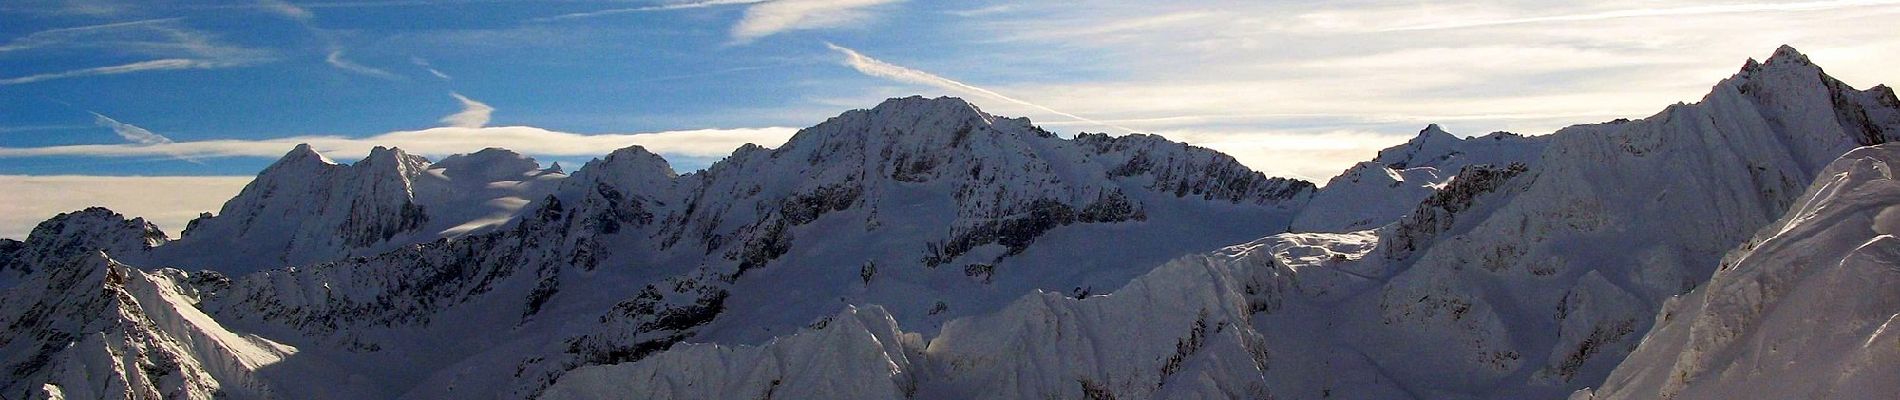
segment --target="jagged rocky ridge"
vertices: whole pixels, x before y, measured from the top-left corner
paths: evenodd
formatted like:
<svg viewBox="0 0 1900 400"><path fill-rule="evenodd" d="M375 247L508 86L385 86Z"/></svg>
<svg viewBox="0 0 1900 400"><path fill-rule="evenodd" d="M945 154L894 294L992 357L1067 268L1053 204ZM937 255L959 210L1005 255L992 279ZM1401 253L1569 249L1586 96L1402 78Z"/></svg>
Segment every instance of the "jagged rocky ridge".
<svg viewBox="0 0 1900 400"><path fill-rule="evenodd" d="M0 289L7 288L44 266L61 264L74 257L97 251L105 251L117 254L141 254L152 247L168 243L169 239L157 226L140 218L126 219L121 215L101 207L94 207L70 213L62 213L37 225L26 242L0 238Z"/></svg>
<svg viewBox="0 0 1900 400"><path fill-rule="evenodd" d="M622 149L554 181L548 195L521 209L505 227L450 236L427 229L460 221L444 217L425 187L431 172L457 179L453 157L434 164L394 149L379 149L361 163L340 166L301 146L267 170L217 216L200 219L181 242L132 253L153 265L204 266L238 273L303 257L332 260L226 278L211 272L187 274L203 281L201 307L228 325L278 338L305 351L272 367L309 373L301 381L351 382L330 387L297 383L296 393L328 397L453 396L469 393L532 395L572 367L636 360L684 339L759 342L836 311L839 296L905 311L905 320L921 325L1004 306L1009 296L956 296L963 292L1022 293L1037 287L1070 291L1115 285L1169 258L1280 230L1313 191L1310 183L1263 177L1219 153L1148 136L1059 138L1020 119L993 117L958 99L912 97L849 113L806 130L778 150L749 146L704 171L677 176L663 159L637 147ZM1138 242L1117 251L1091 252L1076 245L1110 234ZM524 165L500 169L535 178L547 173ZM223 243L246 251L181 253ZM373 366L364 371L326 369L331 365ZM1073 265L1054 265L1053 259L1082 260Z"/></svg>
<svg viewBox="0 0 1900 400"><path fill-rule="evenodd" d="M1428 135L1381 155L1379 169L1434 168L1403 212L1371 206L1335 227L1384 225L1368 232L1279 234L1211 254L1161 262L1177 255L1284 230L1313 194L1310 186L1262 177L1213 152L1144 136L1056 138L1023 121L990 117L957 100L899 99L813 126L779 149L743 148L708 170L678 177L659 157L631 147L589 164L498 228L457 235L392 237L360 256L225 279L221 274L170 272L223 327L271 338L299 349L267 367L292 379L264 379L271 390L311 398L599 396L623 389L655 396L812 395L826 397L1314 397L1383 398L1556 397L1598 382L1642 334L1661 299L1699 285L1721 253L1782 212L1825 161L1857 145L1886 141L1900 125L1900 104L1885 87L1857 92L1823 74L1790 48L1763 63L1752 63L1696 105L1680 105L1649 119L1574 127L1542 138L1469 138L1455 143L1511 142L1499 157L1445 155L1484 153ZM766 366L792 362L858 372L827 375ZM665 373L671 381L633 379L629 374ZM0 247L1 260L34 241ZM1658 180L1655 171L1693 171Z"/></svg>

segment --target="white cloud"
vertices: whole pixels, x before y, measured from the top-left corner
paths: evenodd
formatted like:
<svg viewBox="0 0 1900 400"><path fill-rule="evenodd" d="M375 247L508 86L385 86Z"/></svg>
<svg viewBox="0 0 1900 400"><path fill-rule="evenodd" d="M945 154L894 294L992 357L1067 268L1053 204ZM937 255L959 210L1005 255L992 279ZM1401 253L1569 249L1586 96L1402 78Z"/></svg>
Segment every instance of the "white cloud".
<svg viewBox="0 0 1900 400"><path fill-rule="evenodd" d="M159 59L112 66L89 68L51 73L47 73L0 79L0 85L12 85L30 83L58 79L89 76L111 75L147 71L164 70L205 69L227 67L233 64L210 61L185 59Z"/></svg>
<svg viewBox="0 0 1900 400"><path fill-rule="evenodd" d="M103 206L129 216L145 217L175 236L190 219L197 217L200 212L215 211L250 181L250 177L122 177L96 176L34 176L0 175L0 186L9 189L0 191L0 237L24 239L35 225L59 213L73 211L89 206Z"/></svg>
<svg viewBox="0 0 1900 400"><path fill-rule="evenodd" d="M1076 120L1121 130L1125 133L1135 130L1086 118L1015 98L990 90L960 82L930 73L885 62L862 54L854 50L826 42L828 47L844 56L843 63L848 66L866 75L908 83L924 85L946 90L993 99L1030 107L1045 112Z"/></svg>
<svg viewBox="0 0 1900 400"><path fill-rule="evenodd" d="M1372 159L1380 150L1403 142L1409 137L1355 130L1281 131L1255 130L1215 131L1181 130L1163 130L1158 135L1216 150L1234 157L1241 163L1270 176L1298 178L1322 185L1354 163Z"/></svg>
<svg viewBox="0 0 1900 400"><path fill-rule="evenodd" d="M531 19L530 22L547 22L635 13L694 9L733 5L749 5L741 18L729 31L733 44L744 44L769 36L790 31L843 27L866 20L872 15L867 8L881 5L900 2L905 0L701 0L680 2L651 6L607 9L587 12L572 13Z"/></svg>
<svg viewBox="0 0 1900 400"><path fill-rule="evenodd" d="M439 121L451 127L468 128L480 128L486 125L489 121L494 108L484 103L470 99L458 93L451 93L451 96L461 103L463 110L457 113L444 117Z"/></svg>
<svg viewBox="0 0 1900 400"><path fill-rule="evenodd" d="M1008 12L1017 9L1017 6L1009 4L1000 4L975 8L946 11L946 13L952 15L960 17L975 17Z"/></svg>
<svg viewBox="0 0 1900 400"><path fill-rule="evenodd" d="M308 21L314 19L314 14L303 8L282 0L259 0L260 5L267 11L291 19L301 21Z"/></svg>
<svg viewBox="0 0 1900 400"><path fill-rule="evenodd" d="M735 43L747 43L760 38L788 31L839 27L862 21L870 15L862 9L869 7L897 2L902 0L775 0L756 4L748 8L740 21L731 28L731 35Z"/></svg>
<svg viewBox="0 0 1900 400"><path fill-rule="evenodd" d="M390 80L402 80L402 77L388 71L355 63L344 56L344 50L337 48L333 48L327 55L325 59L326 63L339 69L357 74Z"/></svg>
<svg viewBox="0 0 1900 400"><path fill-rule="evenodd" d="M271 157L280 156L299 143L308 143L320 151L343 155L366 154L374 146L394 146L413 153L428 155L444 155L473 152L488 147L501 147L536 156L599 156L616 149L638 144L656 153L694 157L721 157L747 142L775 148L795 134L796 129L782 127L692 130L629 134L579 134L551 131L539 128L514 126L474 128L444 127L413 131L400 131L360 138L333 136L302 136L256 140L221 140L187 141L153 145L106 144L36 147L0 147L0 158L55 156L128 157L175 155L194 157L224 157L228 156Z"/></svg>

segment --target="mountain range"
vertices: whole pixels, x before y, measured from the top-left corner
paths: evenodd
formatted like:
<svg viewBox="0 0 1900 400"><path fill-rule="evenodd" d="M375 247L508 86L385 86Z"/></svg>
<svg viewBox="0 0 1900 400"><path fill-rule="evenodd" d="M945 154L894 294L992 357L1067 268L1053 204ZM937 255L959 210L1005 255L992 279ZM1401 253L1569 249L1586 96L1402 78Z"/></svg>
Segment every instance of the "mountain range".
<svg viewBox="0 0 1900 400"><path fill-rule="evenodd" d="M1900 102L1889 86L1855 90L1786 45L1763 61L1750 60L1696 103L1675 104L1648 118L1579 125L1539 136L1500 132L1462 138L1434 125L1321 185L1259 174L1224 154L1147 134L1058 136L1023 118L996 117L959 98L900 97L805 128L776 149L747 144L704 170L683 173L638 145L616 150L571 172L498 147L434 161L389 147L344 165L305 145L292 149L214 213L204 213L174 239L145 220L91 207L43 221L24 242L0 239L0 398L867 398L1459 398L1891 398L1900 395L1900 336L1888 330L1900 315L1899 186L1890 168L1899 158Z"/></svg>

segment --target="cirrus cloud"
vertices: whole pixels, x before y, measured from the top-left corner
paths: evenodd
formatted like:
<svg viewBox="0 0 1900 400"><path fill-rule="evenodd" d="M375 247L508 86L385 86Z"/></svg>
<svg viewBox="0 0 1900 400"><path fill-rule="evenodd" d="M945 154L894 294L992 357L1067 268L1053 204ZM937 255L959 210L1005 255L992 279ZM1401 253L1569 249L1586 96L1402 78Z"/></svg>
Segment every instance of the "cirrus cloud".
<svg viewBox="0 0 1900 400"><path fill-rule="evenodd" d="M473 152L488 147L501 147L536 156L599 156L610 150L638 144L656 153L692 157L721 157L747 142L770 147L782 144L798 130L793 128L779 127L689 130L625 134L576 134L523 126L504 127L443 127L412 131L399 131L359 138L325 135L298 136L255 140L230 139L174 142L157 144L99 144L34 147L0 147L0 158L68 156L91 157L139 157L162 156L197 157L277 157L300 143L307 143L324 153L365 154L375 146L397 147L413 153L429 155L444 155Z"/></svg>

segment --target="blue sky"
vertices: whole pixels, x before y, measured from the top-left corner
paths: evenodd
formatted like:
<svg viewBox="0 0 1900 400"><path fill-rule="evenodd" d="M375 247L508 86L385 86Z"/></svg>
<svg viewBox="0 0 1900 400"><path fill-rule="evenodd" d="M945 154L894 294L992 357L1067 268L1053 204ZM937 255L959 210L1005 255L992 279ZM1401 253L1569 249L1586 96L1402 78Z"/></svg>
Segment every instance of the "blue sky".
<svg viewBox="0 0 1900 400"><path fill-rule="evenodd" d="M682 171L700 168L745 141L775 146L797 128L891 97L914 94L962 96L999 115L1028 116L1056 132L1149 132L1222 150L1267 173L1321 180L1434 122L1466 136L1502 130L1541 135L1570 124L1646 116L1671 103L1695 100L1749 57L1764 57L1780 44L1794 44L1835 75L1858 87L1900 81L1900 37L1891 30L1900 2L1888 0L1791 1L1420 2L1416 1L1058 1L1036 2L859 0L566 1L344 0L191 1L15 0L0 4L0 181L19 190L1 190L0 236L14 237L53 212L102 203L153 217L170 229L229 197L244 180L297 142L309 141L338 161L359 159L372 144L395 145L434 157L499 145L570 165L625 145L643 144L668 156Z"/></svg>

